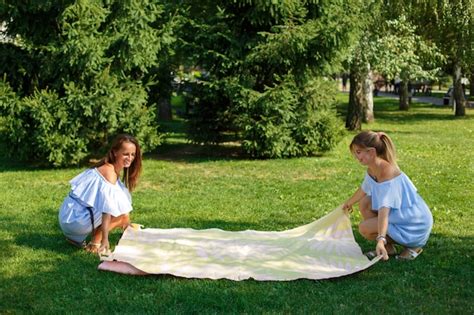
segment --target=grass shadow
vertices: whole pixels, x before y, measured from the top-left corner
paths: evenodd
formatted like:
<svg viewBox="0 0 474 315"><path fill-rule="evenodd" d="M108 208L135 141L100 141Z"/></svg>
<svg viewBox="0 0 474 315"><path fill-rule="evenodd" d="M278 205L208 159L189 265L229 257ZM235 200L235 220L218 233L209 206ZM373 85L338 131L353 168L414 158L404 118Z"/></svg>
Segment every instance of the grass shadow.
<svg viewBox="0 0 474 315"><path fill-rule="evenodd" d="M460 117L455 116L453 112L447 112L445 111L451 107L447 106L440 106L427 103L420 103L414 102L410 105L410 109L405 111L399 109L399 103L398 99L383 97L376 97L374 100L374 112L375 120L383 120L388 122L405 123L414 123L428 120L447 121L452 121L462 119L470 120L474 118L472 115L468 115ZM344 101L340 101L336 107L338 116L344 119L347 115L347 111L348 103Z"/></svg>
<svg viewBox="0 0 474 315"><path fill-rule="evenodd" d="M188 143L165 143L158 148L158 149L144 155L145 158L164 161L173 161L191 163L196 163L212 161L229 160L245 160L249 158L238 144L226 145L227 144L219 145L204 145Z"/></svg>

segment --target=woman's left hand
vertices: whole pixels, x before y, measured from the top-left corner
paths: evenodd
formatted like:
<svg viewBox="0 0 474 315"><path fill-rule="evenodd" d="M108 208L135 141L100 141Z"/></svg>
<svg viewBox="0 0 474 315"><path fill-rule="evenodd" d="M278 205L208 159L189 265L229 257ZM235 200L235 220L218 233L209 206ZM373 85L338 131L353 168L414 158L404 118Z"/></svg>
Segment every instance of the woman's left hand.
<svg viewBox="0 0 474 315"><path fill-rule="evenodd" d="M378 256L382 255L382 259L384 260L388 260L389 258L388 253L382 240L377 241L376 250L377 256Z"/></svg>

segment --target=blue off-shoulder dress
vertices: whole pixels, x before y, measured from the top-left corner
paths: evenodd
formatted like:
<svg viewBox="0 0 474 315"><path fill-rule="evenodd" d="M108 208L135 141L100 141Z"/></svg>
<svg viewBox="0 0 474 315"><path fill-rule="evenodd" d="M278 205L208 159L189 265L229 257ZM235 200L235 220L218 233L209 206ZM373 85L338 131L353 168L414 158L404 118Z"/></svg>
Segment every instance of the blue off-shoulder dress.
<svg viewBox="0 0 474 315"><path fill-rule="evenodd" d="M68 238L77 242L82 242L92 232L93 228L92 222L94 222L94 228L100 227L102 220L102 213L108 213L115 217L132 212L131 196L125 185L119 179L115 185L111 183L104 178L96 168L91 168L81 173L70 181L71 187L69 194L65 199L59 211L59 223L64 235Z"/></svg>
<svg viewBox="0 0 474 315"><path fill-rule="evenodd" d="M388 220L388 229L387 234L396 242L406 247L413 248L422 247L427 243L433 224L433 218L430 209L418 193L416 187L404 172L388 181L380 182L376 182L367 172L361 187L361 188L371 199L373 211L378 211L385 206L390 209Z"/></svg>

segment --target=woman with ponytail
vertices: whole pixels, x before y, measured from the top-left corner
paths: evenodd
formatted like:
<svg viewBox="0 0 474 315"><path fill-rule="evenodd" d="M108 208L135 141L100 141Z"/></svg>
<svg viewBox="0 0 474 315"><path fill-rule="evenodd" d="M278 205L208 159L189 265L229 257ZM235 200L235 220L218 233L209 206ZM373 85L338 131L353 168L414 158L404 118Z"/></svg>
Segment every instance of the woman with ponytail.
<svg viewBox="0 0 474 315"><path fill-rule="evenodd" d="M382 255L382 259L387 260L389 256L397 254L395 243L403 246L404 250L395 258L399 259L414 260L421 252L429 237L433 222L432 214L424 201L417 192L416 188L408 177L398 168L394 144L388 135L382 132L364 131L355 136L350 145L350 151L361 164L367 166L367 172L360 188L343 205L344 210L349 211L355 203L359 203L359 207L362 217L362 221L359 226L360 233L367 239L376 241L376 249L365 254L370 258Z"/></svg>
<svg viewBox="0 0 474 315"><path fill-rule="evenodd" d="M116 227L124 229L130 224L129 213L132 209L130 192L134 190L141 172L142 164L140 147L138 141L130 135L123 134L117 136L105 157L98 162L94 167L86 170L71 180L71 190L61 206L59 214L59 223L67 241L76 246L91 252L100 253L109 251L109 232ZM91 241L87 245L85 239L91 234Z"/></svg>

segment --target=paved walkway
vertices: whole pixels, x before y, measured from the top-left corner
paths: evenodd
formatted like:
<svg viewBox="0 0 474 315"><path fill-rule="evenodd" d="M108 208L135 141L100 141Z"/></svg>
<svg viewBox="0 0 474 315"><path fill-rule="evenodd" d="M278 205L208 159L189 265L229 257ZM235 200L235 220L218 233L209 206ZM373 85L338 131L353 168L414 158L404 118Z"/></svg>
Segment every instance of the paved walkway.
<svg viewBox="0 0 474 315"><path fill-rule="evenodd" d="M435 97L425 96L420 95L420 96L417 95L412 97L412 101L415 102L430 103L435 105L442 106L443 104L443 100L444 99ZM399 95L398 95L391 93L379 91L378 96L393 98L399 99Z"/></svg>

